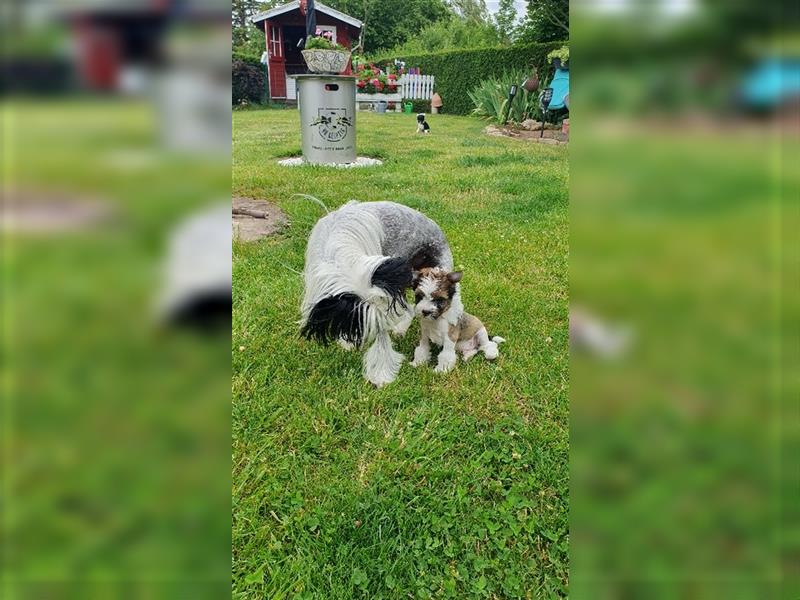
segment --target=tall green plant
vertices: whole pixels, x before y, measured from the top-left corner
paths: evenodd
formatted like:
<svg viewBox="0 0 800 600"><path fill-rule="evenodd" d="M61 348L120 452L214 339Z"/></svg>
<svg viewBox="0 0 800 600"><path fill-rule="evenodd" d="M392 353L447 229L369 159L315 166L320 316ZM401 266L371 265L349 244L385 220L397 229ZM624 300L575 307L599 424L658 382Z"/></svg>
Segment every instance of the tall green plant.
<svg viewBox="0 0 800 600"><path fill-rule="evenodd" d="M506 72L499 77L484 80L468 94L474 105L473 114L501 125L507 121L518 124L536 114L538 97L536 92L532 93L527 92L521 85L527 76L525 72L518 70ZM508 98L511 86L516 85L519 89L510 104Z"/></svg>

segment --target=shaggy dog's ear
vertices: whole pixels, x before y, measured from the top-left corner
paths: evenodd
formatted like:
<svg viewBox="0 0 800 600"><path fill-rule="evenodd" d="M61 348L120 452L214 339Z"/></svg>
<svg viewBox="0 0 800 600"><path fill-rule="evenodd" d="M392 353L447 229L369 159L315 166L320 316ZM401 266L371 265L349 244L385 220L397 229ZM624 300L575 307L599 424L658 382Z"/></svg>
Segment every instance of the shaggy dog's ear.
<svg viewBox="0 0 800 600"><path fill-rule="evenodd" d="M438 255L430 244L425 244L411 257L410 261L411 267L414 271L418 271L424 268L429 268L437 265L438 261L437 259Z"/></svg>
<svg viewBox="0 0 800 600"><path fill-rule="evenodd" d="M391 305L394 310L397 303L404 304L405 300L404 294L406 289L412 286L412 270L408 260L403 257L392 257L385 260L376 268L372 276L371 281L372 285L382 289L391 297Z"/></svg>
<svg viewBox="0 0 800 600"><path fill-rule="evenodd" d="M454 271L456 272L452 272L448 273L447 278L450 283L453 284L457 283L461 281L463 275L463 271Z"/></svg>
<svg viewBox="0 0 800 600"><path fill-rule="evenodd" d="M337 339L341 339L356 345L361 344L365 327L364 320L364 303L358 296L348 293L332 296L328 296L316 303L312 309L306 324L301 331L302 335L308 339L315 339L319 342L324 344Z"/></svg>

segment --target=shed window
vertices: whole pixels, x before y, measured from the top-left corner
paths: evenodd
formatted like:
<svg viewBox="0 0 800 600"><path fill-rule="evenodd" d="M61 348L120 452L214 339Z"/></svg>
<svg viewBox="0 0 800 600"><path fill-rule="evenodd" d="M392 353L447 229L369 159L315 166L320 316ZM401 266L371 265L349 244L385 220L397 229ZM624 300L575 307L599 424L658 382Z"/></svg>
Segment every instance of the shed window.
<svg viewBox="0 0 800 600"><path fill-rule="evenodd" d="M274 57L282 57L282 51L280 38L281 34L280 32L280 28L276 26L270 26L270 39L271 55Z"/></svg>

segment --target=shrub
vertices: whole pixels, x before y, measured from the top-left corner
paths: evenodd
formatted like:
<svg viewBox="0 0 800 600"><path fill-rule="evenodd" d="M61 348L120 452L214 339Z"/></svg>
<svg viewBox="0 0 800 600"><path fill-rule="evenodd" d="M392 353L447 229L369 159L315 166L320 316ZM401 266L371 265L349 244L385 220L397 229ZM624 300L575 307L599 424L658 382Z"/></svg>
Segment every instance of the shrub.
<svg viewBox="0 0 800 600"><path fill-rule="evenodd" d="M262 103L265 96L266 79L263 67L259 62L257 67L250 62L246 62L242 60L234 60L232 64L232 101L233 105L240 105L243 100L249 103Z"/></svg>
<svg viewBox="0 0 800 600"><path fill-rule="evenodd" d="M234 51L232 54L232 62L241 61L256 67L261 67L263 70L263 65L260 61L260 55L253 55L245 53Z"/></svg>
<svg viewBox="0 0 800 600"><path fill-rule="evenodd" d="M431 101L429 100L415 99L417 100L412 100L413 107L412 112L416 114L421 113L431 113Z"/></svg>
<svg viewBox="0 0 800 600"><path fill-rule="evenodd" d="M548 63L552 63L554 58L557 58L564 64L568 63L570 54L569 47L565 45L548 53L547 57Z"/></svg>
<svg viewBox="0 0 800 600"><path fill-rule="evenodd" d="M512 70L523 70L527 77L533 67L537 67L543 79L547 79L552 72L552 66L548 65L546 56L549 52L563 46L563 41L543 44L529 44L498 48L485 48L406 56L385 56L376 60L383 62L397 58L405 62L407 67L420 68L422 73L434 75L436 80L436 90L443 99L443 112L464 115L471 113L474 106L467 92L475 89L485 80L500 76L505 72Z"/></svg>
<svg viewBox="0 0 800 600"><path fill-rule="evenodd" d="M520 86L509 107L508 96L509 90L513 84L519 85L527 76L525 72L521 70L503 73L502 77L485 80L468 94L475 107L472 111L475 115L495 122L502 125L506 120L518 124L536 114L538 102L538 92L530 93Z"/></svg>

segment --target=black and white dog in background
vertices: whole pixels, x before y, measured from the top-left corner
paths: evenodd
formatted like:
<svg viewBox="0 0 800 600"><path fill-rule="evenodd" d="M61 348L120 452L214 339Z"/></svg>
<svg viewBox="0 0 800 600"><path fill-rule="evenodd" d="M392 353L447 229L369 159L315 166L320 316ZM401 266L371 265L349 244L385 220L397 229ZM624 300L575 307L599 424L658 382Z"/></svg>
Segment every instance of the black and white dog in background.
<svg viewBox="0 0 800 600"><path fill-rule="evenodd" d="M365 378L379 387L394 381L404 360L404 356L394 350L389 333L404 335L415 315L406 302L405 293L412 283L414 271L424 268L439 267L452 271L453 259L447 240L438 225L416 210L391 202L350 202L318 221L311 232L306 250L301 325L304 336L325 343L336 340L345 347L369 347L363 358Z"/></svg>
<svg viewBox="0 0 800 600"><path fill-rule="evenodd" d="M425 114L420 112L417 116L417 133L422 133L426 134L430 133L430 127L425 118Z"/></svg>

